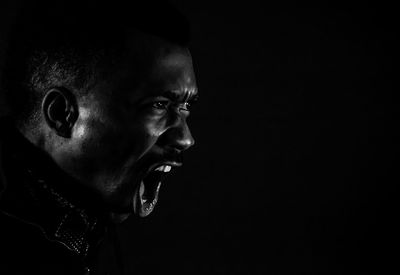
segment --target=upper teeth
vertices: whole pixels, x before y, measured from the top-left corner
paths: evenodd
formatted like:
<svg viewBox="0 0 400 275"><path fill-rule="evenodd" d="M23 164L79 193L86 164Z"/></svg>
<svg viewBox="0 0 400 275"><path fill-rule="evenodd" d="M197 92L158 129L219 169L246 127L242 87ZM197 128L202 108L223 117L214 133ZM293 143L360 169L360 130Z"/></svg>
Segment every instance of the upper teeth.
<svg viewBox="0 0 400 275"><path fill-rule="evenodd" d="M162 165L164 166L161 166L155 169L155 171L168 172L171 170L171 166L167 165Z"/></svg>

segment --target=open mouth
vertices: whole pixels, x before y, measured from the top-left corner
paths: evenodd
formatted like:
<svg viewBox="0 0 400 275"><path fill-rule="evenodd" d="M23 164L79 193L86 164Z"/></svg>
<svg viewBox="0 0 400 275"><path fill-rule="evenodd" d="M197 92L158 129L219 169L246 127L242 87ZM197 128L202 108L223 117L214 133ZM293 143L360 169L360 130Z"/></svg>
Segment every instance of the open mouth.
<svg viewBox="0 0 400 275"><path fill-rule="evenodd" d="M144 217L148 216L153 210L156 204L157 204L160 187L162 182L171 170L172 167L169 165L162 165L156 167L149 172L147 174L140 183L140 185L134 196L133 202L134 212L138 214L139 216Z"/></svg>

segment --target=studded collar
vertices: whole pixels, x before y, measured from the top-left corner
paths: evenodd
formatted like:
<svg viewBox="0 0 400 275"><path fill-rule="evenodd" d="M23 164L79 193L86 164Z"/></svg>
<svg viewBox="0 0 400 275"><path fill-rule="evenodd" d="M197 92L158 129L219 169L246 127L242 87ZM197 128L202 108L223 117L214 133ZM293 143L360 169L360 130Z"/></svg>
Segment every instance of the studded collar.
<svg viewBox="0 0 400 275"><path fill-rule="evenodd" d="M87 256L91 249L97 245L105 233L105 223L101 216L73 202L59 191L56 187L66 180L64 175L55 173L54 166L36 152L34 147L18 133L8 125L2 125L5 130L0 138L0 211L19 220L40 228L47 239L60 243L83 259ZM51 170L51 178L46 174Z"/></svg>

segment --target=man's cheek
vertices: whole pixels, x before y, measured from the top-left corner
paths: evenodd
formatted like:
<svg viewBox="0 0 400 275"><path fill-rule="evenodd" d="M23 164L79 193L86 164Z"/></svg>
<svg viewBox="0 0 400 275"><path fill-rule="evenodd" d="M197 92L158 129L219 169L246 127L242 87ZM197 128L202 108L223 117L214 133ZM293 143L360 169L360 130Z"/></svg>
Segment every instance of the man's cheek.
<svg viewBox="0 0 400 275"><path fill-rule="evenodd" d="M134 154L138 156L140 158L147 154L155 144L157 140L155 136L148 132L141 132L143 133L138 133L135 139L136 142L134 144L135 149Z"/></svg>
<svg viewBox="0 0 400 275"><path fill-rule="evenodd" d="M166 129L167 121L168 120L166 116L151 116L146 122L144 126L145 126L145 130L148 135L149 140L150 139L157 139L164 133Z"/></svg>
<svg viewBox="0 0 400 275"><path fill-rule="evenodd" d="M133 130L131 135L133 136L135 140L139 141L139 148L145 149L151 147L156 143L158 139L164 132L165 124L166 124L165 120L157 117L151 116L144 116L141 120L136 122L136 126Z"/></svg>

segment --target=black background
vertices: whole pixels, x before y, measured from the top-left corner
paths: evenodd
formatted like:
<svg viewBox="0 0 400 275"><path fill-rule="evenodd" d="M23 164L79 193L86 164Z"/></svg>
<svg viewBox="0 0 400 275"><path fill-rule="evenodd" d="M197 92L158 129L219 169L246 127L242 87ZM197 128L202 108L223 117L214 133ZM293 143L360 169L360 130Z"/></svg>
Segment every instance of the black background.
<svg viewBox="0 0 400 275"><path fill-rule="evenodd" d="M397 220L395 187L399 181L396 174L398 147L396 129L398 125L395 72L396 63L397 15L394 7L381 2L372 5L353 3L307 6L294 2L265 3L252 1L216 3L200 1L179 1L175 3L191 21L193 33L191 46L201 99L191 115L190 122L197 145L186 154L185 165L163 184L158 207L152 215L145 219L133 218L118 228L119 238L123 249L126 274L382 274L391 268L397 268L395 225ZM1 29L5 29L13 11L1 8ZM109 245L105 243L103 254L106 259Z"/></svg>

